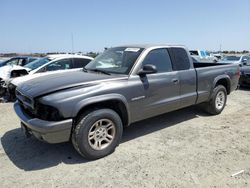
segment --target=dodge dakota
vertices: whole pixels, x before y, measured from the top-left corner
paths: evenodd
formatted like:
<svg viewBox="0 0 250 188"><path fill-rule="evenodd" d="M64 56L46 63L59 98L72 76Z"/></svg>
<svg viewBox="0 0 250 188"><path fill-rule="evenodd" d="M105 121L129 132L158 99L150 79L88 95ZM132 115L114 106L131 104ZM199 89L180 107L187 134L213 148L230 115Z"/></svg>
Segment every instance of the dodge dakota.
<svg viewBox="0 0 250 188"><path fill-rule="evenodd" d="M192 105L201 104L207 112L213 115L220 114L225 107L228 95L237 88L240 75L239 66L235 64L203 63L193 62L188 50L184 46L166 45L132 45L109 48L93 60L81 70L74 72L66 72L62 74L53 74L36 77L20 83L17 86L16 92L17 100L14 105L14 109L21 122L21 127L27 135L32 135L41 140L50 143L57 143L71 141L75 149L84 157L88 159L97 159L105 156L113 152L121 140L123 132L123 128L135 122Z"/></svg>

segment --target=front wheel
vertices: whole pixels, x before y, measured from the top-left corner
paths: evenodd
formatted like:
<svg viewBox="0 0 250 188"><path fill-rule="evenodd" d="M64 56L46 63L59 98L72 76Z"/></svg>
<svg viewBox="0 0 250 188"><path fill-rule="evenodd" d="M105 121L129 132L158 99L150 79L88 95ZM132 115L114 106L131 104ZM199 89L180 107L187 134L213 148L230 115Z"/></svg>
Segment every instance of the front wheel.
<svg viewBox="0 0 250 188"><path fill-rule="evenodd" d="M223 110L226 104L227 100L227 92L224 86L220 85L219 85L214 88L211 100L207 103L205 105L205 110L209 113L213 115L215 115L220 114Z"/></svg>
<svg viewBox="0 0 250 188"><path fill-rule="evenodd" d="M100 158L110 154L114 151L117 145L119 145L122 136L123 128L121 119L118 114L114 111L110 109L99 109L84 115L79 119L72 133L72 142L75 149L84 157L92 160Z"/></svg>

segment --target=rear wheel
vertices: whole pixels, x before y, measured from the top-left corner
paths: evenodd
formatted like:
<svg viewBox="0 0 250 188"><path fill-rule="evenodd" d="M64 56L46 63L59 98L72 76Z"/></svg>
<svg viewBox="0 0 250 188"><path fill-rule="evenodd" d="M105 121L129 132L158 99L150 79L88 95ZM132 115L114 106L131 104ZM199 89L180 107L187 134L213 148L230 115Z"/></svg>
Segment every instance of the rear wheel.
<svg viewBox="0 0 250 188"><path fill-rule="evenodd" d="M220 114L223 110L226 104L227 98L227 92L224 86L220 85L219 85L214 88L211 100L207 103L205 105L205 110L209 113L213 115L215 115Z"/></svg>
<svg viewBox="0 0 250 188"><path fill-rule="evenodd" d="M72 133L72 141L73 145L78 152L83 156L88 159L97 159L108 155L114 151L117 145L119 145L122 135L123 129L122 122L118 114L114 111L110 109L99 109L84 115L80 118L75 128Z"/></svg>

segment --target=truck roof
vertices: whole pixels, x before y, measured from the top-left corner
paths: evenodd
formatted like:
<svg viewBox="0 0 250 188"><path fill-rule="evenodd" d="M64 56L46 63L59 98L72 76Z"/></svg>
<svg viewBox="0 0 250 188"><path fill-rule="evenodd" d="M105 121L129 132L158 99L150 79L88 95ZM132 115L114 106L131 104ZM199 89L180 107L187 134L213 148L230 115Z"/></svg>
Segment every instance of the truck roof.
<svg viewBox="0 0 250 188"><path fill-rule="evenodd" d="M183 45L179 45L165 44L133 44L129 45L123 45L118 47L128 47L141 48L145 48L145 49L153 47L164 47L162 46L167 47L178 47L187 48Z"/></svg>

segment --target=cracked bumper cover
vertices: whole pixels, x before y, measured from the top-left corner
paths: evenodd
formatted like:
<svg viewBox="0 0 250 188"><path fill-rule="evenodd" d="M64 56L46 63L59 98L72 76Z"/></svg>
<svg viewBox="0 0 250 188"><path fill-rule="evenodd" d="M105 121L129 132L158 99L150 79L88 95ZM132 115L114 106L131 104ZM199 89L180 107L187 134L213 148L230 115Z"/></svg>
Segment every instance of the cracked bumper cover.
<svg viewBox="0 0 250 188"><path fill-rule="evenodd" d="M24 127L26 132L35 136L37 139L45 141L49 143L57 143L66 142L70 140L72 124L73 120L71 119L64 120L60 121L47 121L36 118L33 118L28 115L24 112L23 111L19 103L15 101L14 108L14 109L21 122Z"/></svg>

